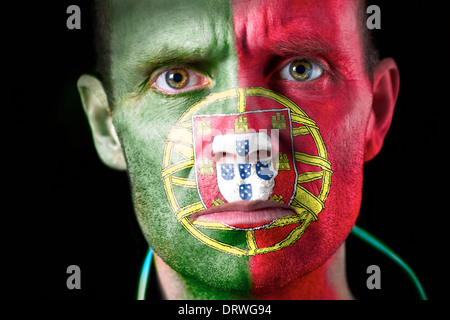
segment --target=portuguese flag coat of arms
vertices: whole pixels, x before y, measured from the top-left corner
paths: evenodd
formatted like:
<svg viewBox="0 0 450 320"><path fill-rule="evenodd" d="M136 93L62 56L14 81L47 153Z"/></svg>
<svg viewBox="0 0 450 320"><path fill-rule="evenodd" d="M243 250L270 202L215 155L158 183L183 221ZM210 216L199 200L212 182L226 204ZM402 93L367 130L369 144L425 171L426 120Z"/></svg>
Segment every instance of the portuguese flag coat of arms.
<svg viewBox="0 0 450 320"><path fill-rule="evenodd" d="M216 115L196 115L192 119L194 142L195 166L198 192L205 208L231 202L251 200L270 200L290 204L293 198L297 181L297 173L293 156L293 147L292 130L289 109L276 109L274 110L252 111L238 114Z"/></svg>

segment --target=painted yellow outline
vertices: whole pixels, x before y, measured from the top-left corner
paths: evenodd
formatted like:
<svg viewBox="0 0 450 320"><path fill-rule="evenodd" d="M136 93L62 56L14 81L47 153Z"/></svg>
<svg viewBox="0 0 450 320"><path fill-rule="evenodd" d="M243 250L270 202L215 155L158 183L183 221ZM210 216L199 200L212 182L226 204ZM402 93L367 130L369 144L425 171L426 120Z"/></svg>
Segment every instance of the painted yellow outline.
<svg viewBox="0 0 450 320"><path fill-rule="evenodd" d="M210 247L219 251L223 252L240 257L241 256L248 255L248 250L243 249L223 243L209 237L200 231L190 222L189 218L183 218L180 222L190 234L203 243Z"/></svg>
<svg viewBox="0 0 450 320"><path fill-rule="evenodd" d="M193 188L193 189L197 187L195 180L191 179L173 176L171 176L171 180L172 184L178 186L188 188Z"/></svg>
<svg viewBox="0 0 450 320"><path fill-rule="evenodd" d="M323 210L325 201L330 190L332 173L331 164L328 160L326 148L315 121L311 118L292 101L279 93L260 87L231 89L220 93L213 93L190 107L179 119L169 134L163 157L163 167L161 175L169 204L178 220L189 233L204 244L216 250L239 257L272 252L293 244L298 240L312 221L316 221L319 213ZM233 230L219 223L195 222L191 223L190 216L194 213L204 209L203 205L200 201L184 207L180 208L173 189L173 185L189 188L196 188L195 180L173 176L177 172L194 166L191 121L191 117L204 107L217 102L237 98L237 111L241 113L246 111L246 100L247 96L257 96L271 99L290 109L292 122L302 125L293 129L293 137L310 134L317 148L317 156L299 152L295 152L295 161L320 167L322 171L312 172L306 172L298 175L298 183L295 196L291 206L296 210L297 214L279 219L265 229L281 227L295 223L301 223L301 225L292 230L286 238L270 247L258 248L256 243L254 231L246 231L247 249L239 248L213 239L202 232L198 228L222 230ZM322 185L318 195L315 195L299 184L322 179ZM186 159L172 165L171 160L174 151Z"/></svg>
<svg viewBox="0 0 450 320"><path fill-rule="evenodd" d="M254 232L255 231L246 231L246 240L248 248L248 255L255 255L255 254L258 250L259 249L256 243Z"/></svg>

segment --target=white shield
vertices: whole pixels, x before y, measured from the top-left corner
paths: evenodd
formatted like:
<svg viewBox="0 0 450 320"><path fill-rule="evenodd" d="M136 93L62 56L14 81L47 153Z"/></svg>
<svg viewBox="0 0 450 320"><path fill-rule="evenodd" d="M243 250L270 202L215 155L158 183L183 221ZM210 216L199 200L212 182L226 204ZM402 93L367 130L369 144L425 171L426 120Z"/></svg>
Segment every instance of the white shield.
<svg viewBox="0 0 450 320"><path fill-rule="evenodd" d="M227 202L258 200L268 200L273 191L275 180L274 180L278 173L275 168L272 156L272 142L270 136L265 132L251 132L251 133L219 135L215 136L212 143L212 151L215 157L218 189Z"/></svg>

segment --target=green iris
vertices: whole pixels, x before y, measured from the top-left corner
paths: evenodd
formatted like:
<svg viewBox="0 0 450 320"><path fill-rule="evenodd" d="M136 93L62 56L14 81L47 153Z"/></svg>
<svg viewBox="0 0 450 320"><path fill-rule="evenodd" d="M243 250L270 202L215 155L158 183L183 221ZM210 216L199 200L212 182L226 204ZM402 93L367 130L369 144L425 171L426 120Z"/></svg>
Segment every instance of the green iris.
<svg viewBox="0 0 450 320"><path fill-rule="evenodd" d="M293 62L292 62L289 68L289 71L291 75L295 80L302 81L308 80L311 76L313 71L313 67L311 63L305 60L298 60Z"/></svg>
<svg viewBox="0 0 450 320"><path fill-rule="evenodd" d="M166 81L168 85L172 88L176 89L180 89L186 86L188 82L189 78L188 72L186 70L179 68L175 69L173 69L166 72Z"/></svg>

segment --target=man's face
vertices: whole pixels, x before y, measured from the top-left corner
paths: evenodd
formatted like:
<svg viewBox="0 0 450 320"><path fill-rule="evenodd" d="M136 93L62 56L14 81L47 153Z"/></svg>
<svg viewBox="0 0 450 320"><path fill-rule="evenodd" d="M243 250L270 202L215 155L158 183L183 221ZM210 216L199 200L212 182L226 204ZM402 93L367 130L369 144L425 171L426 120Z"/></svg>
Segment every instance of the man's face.
<svg viewBox="0 0 450 320"><path fill-rule="evenodd" d="M113 113L113 122L121 143L127 163L136 215L146 238L157 254L172 268L183 275L223 290L253 290L258 288L282 286L321 265L335 252L347 237L358 214L361 198L365 135L372 100L371 85L364 67L356 1L297 1L287 0L231 1L114 1L111 40L112 78L116 102ZM203 209L214 210L215 204L236 202L243 207L255 199L262 210L244 213L233 207L221 215L201 215ZM247 220L252 213L262 215L269 221L289 215L303 218L275 227L255 227L261 219ZM248 159L245 150L265 140L270 145L268 159ZM240 116L249 121L252 134L245 135L232 124ZM285 149L290 167L285 173L280 166L280 151ZM286 128L273 126L272 116L287 119ZM202 122L207 122L211 131L206 134L200 130ZM284 201L274 197L275 190L284 196ZM206 157L213 165L201 167ZM285 203L272 208L268 203ZM217 158L218 152L230 157ZM212 93L208 101L200 102ZM239 214L247 218L239 221Z"/></svg>

